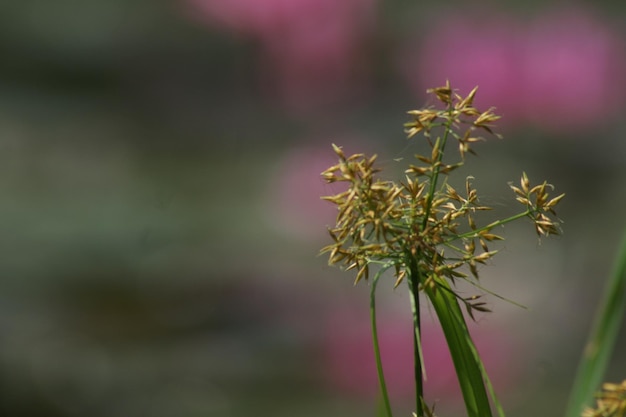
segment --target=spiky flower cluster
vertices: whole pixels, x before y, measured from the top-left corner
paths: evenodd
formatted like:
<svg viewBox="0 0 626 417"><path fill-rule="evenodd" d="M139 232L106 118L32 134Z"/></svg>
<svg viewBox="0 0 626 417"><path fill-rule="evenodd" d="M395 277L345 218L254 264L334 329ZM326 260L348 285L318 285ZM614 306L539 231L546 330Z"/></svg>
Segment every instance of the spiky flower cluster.
<svg viewBox="0 0 626 417"><path fill-rule="evenodd" d="M626 379L621 384L607 383L603 384L602 391L597 396L597 404L596 409L588 408L583 412L582 417L626 417Z"/></svg>
<svg viewBox="0 0 626 417"><path fill-rule="evenodd" d="M517 201L526 206L530 211L529 215L532 219L535 225L535 230L539 236L545 236L559 233L558 224L550 218L548 214L556 215L554 208L564 196L564 193L550 200L546 189L553 189L553 186L545 181L541 184L531 188L529 179L524 172L520 181L521 189L510 184L511 189L515 192Z"/></svg>
<svg viewBox="0 0 626 417"><path fill-rule="evenodd" d="M482 226L475 224L475 213L492 208L479 203L477 190L472 187L472 177L467 177L464 190L458 191L447 182L447 175L461 166L467 153L475 154L472 145L484 139L475 133L482 131L492 134L492 123L500 119L491 108L482 112L473 107L476 87L465 97L460 96L448 84L427 91L445 105L442 109L431 107L407 112L414 119L404 125L409 139L421 132L430 146L430 155L416 155L417 162L406 169L404 182L385 181L376 176L381 170L375 167L376 155L369 157L362 154L346 156L340 147L332 145L340 161L323 172L322 176L327 183L346 182L349 188L340 193L322 198L336 205L338 209L336 225L328 229L333 243L323 248L321 253L329 253L329 264L343 263L350 269L356 269L356 282L368 277L371 264L394 266L397 286L407 274L418 275L420 286L436 286L434 277L445 277L453 281L457 278L466 279L471 275L478 280L478 264L483 264L497 252L488 249L488 242L503 239L491 231L498 226L523 217L531 218L540 237L559 233L554 208L564 195L550 199L548 193L551 188L546 182L532 187L526 173L522 175L520 187L510 185L525 210L517 215ZM454 161L444 160L444 152L450 138L456 140L459 157ZM485 311L484 303L475 302L476 297L463 300L471 315L471 309Z"/></svg>

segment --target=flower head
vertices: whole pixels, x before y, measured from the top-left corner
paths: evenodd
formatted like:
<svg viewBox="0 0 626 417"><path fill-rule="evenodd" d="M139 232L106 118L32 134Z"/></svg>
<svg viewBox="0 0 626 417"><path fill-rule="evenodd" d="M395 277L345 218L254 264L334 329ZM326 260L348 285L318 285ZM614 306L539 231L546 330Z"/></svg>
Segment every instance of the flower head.
<svg viewBox="0 0 626 417"><path fill-rule="evenodd" d="M478 227L475 217L479 212L492 209L480 203L477 191L472 184L473 177L466 177L464 192L458 191L446 181L440 183L441 179L462 166L466 153L474 153L472 145L483 138L476 134L480 130L492 133L493 123L499 119L492 108L482 112L474 106L476 87L465 96L461 95L447 83L443 86L427 90L443 104L443 108L429 107L408 112L413 119L405 124L405 131L410 139L421 132L432 150L428 155L416 155L417 163L408 165L405 181L395 182L379 178L381 169L376 166L377 155L354 154L348 157L338 145L332 145L339 162L321 173L326 183L345 182L348 188L338 194L322 197L337 207L336 225L328 230L333 243L322 248L321 253L329 253L329 264L344 263L347 270L356 269L356 282L369 276L371 263L395 269L396 286L406 275L420 273L422 286L436 288L438 279L444 277L453 281L458 278L465 279L470 275L478 279L478 264L484 264L498 252L489 249L490 242L503 239L491 230L502 224L525 217L531 218L540 237L559 233L554 209L564 195L549 198L550 185L545 182L532 187L527 176L523 174L520 187L511 186L519 202L524 205L524 211L515 216ZM471 317L475 311L489 311L479 296L458 297ZM448 140L458 142L459 157L455 162L443 157Z"/></svg>

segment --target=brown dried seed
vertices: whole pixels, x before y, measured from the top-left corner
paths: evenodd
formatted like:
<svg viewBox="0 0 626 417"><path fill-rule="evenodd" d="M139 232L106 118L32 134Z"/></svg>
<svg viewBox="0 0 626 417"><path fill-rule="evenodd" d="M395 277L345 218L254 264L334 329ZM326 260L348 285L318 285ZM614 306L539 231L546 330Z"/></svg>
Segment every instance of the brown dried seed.
<svg viewBox="0 0 626 417"><path fill-rule="evenodd" d="M467 107L471 107L472 106L475 95L478 89L478 85L472 89L468 95L464 98L459 97L459 99L461 99L455 106L456 109L463 109Z"/></svg>
<svg viewBox="0 0 626 417"><path fill-rule="evenodd" d="M552 199L543 206L546 208L550 208L556 206L559 202L565 195L566 194L562 194Z"/></svg>
<svg viewBox="0 0 626 417"><path fill-rule="evenodd" d="M504 240L504 238L500 236L493 234L485 232L481 232L479 235L484 239L488 241L499 240Z"/></svg>
<svg viewBox="0 0 626 417"><path fill-rule="evenodd" d="M467 216L467 218L468 224L472 230L474 230L476 229L476 225L473 218L469 213Z"/></svg>
<svg viewBox="0 0 626 417"><path fill-rule="evenodd" d="M368 279L369 272L369 268L368 265L370 265L366 263L358 272L354 283L355 285L363 278Z"/></svg>
<svg viewBox="0 0 626 417"><path fill-rule="evenodd" d="M524 171L521 178L521 185L524 192L526 196L529 192L530 183L526 173Z"/></svg>
<svg viewBox="0 0 626 417"><path fill-rule="evenodd" d="M511 184L509 184L510 188L517 194L522 197L526 197L527 195L527 193L525 193L520 189L518 187L514 186Z"/></svg>
<svg viewBox="0 0 626 417"><path fill-rule="evenodd" d="M452 96L452 90L450 86L449 81L447 81L445 86L429 89L427 91L428 94L435 94L439 100L446 104L451 104Z"/></svg>
<svg viewBox="0 0 626 417"><path fill-rule="evenodd" d="M333 149L336 154L341 158L345 158L345 156L343 152L341 147L338 146L333 143L332 146Z"/></svg>
<svg viewBox="0 0 626 417"><path fill-rule="evenodd" d="M499 252L496 250L492 251L484 252L474 257L474 260L479 261L477 262L483 263L490 258Z"/></svg>

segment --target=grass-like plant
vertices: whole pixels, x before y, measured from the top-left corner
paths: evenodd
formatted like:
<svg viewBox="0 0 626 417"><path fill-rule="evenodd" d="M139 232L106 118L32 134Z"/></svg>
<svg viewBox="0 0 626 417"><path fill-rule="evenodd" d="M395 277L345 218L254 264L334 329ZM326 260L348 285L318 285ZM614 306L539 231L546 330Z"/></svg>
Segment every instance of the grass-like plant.
<svg viewBox="0 0 626 417"><path fill-rule="evenodd" d="M626 417L626 379L620 384L606 383L602 385L602 391L597 392L608 366L626 310L626 233L622 241L615 263L607 284L578 368L566 412L566 417L587 417ZM591 408L591 402L596 397L596 408Z"/></svg>
<svg viewBox="0 0 626 417"><path fill-rule="evenodd" d="M409 139L421 134L430 150L427 154L417 154L415 163L408 166L401 181L382 180L378 175L381 170L376 165L376 154L370 157L360 154L346 156L339 146L332 146L340 160L321 174L328 183L345 182L347 189L335 195L322 197L338 207L336 224L328 230L333 242L320 251L329 254L329 264L343 263L347 270L356 270L355 284L373 275L370 285L371 322L380 388L386 414L391 417L392 411L386 387L377 335L375 293L378 282L386 271L394 271L395 287L406 281L410 297L413 331L416 417L434 416L434 409L428 406L423 394L423 383L426 367L422 353L420 306L420 291L430 301L442 327L451 355L467 412L469 417L489 417L493 415L492 404L499 416L504 414L468 329L466 316L474 320L476 313L489 312L480 295L464 296L455 287L457 280L464 280L476 286L482 293L487 292L479 283L479 264L484 264L498 252L489 248L491 242L504 239L495 233L500 226L521 219L529 219L540 237L559 233L559 223L554 209L564 195L550 196L553 187L545 181L534 186L524 172L518 185L509 184L516 199L522 206L518 214L482 225L476 218L479 212L492 209L480 202L477 190L472 185L473 177L467 177L462 191L454 188L448 178L462 166L467 154L474 154L473 144L483 140L480 132L493 135L493 123L499 119L492 108L482 112L473 105L477 87L463 98L448 83L444 86L428 90L441 104L408 112L413 119L404 126Z"/></svg>

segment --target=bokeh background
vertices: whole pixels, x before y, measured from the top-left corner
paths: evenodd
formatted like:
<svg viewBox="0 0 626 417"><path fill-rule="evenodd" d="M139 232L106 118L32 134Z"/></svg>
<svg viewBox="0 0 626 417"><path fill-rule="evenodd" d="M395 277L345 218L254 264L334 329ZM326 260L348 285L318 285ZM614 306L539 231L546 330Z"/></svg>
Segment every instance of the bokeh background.
<svg viewBox="0 0 626 417"><path fill-rule="evenodd" d="M440 2L337 0L23 0L0 5L0 410L1 416L104 417L375 416L378 397L369 336L367 286L353 287L353 275L330 268L316 252L327 243L326 226L332 224L334 211L318 197L334 190L319 179L319 173L335 161L330 144L342 145L347 152L377 153L387 172L399 172L421 145L408 143L402 130L407 111L428 103L425 89L449 81L464 94L479 84L478 106L496 106L503 117L499 130L506 138L481 144L460 175L473 175L483 201L496 206L503 217L517 209L507 182L517 181L524 169L535 182L547 179L567 195L558 214L565 221L561 238L538 241L530 224L524 222L506 227L500 253L482 272L482 284L529 309L487 297L493 313L479 317L472 330L509 416L552 416L562 414L578 358L626 222L626 121L626 8L621 1L569 2L558 1ZM398 415L410 415L412 403L409 303L403 286L393 292L391 279L381 286L381 334L394 405ZM462 415L462 404L443 341L429 308L424 307L424 336L429 400L442 415ZM626 378L626 332L623 327L608 378L617 381Z"/></svg>

